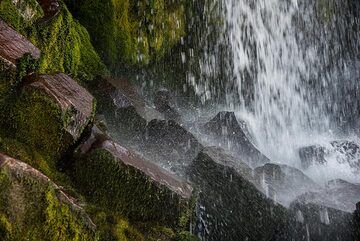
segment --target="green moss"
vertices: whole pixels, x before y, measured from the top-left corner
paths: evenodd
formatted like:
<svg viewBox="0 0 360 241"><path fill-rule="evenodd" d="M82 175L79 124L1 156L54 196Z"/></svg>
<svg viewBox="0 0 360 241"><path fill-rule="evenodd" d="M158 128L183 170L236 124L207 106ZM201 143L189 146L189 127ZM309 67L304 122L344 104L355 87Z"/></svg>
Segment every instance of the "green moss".
<svg viewBox="0 0 360 241"><path fill-rule="evenodd" d="M65 1L70 5L72 10L77 16L82 24L88 29L95 47L99 52L106 64L112 68L128 66L140 66L159 59L175 45L185 33L185 18L184 1L179 1L175 4L171 4L164 0L153 0L149 1L145 0L138 1L122 0L107 0L103 1L89 0L76 1L70 0Z"/></svg>
<svg viewBox="0 0 360 241"><path fill-rule="evenodd" d="M130 221L137 221L146 222L153 221L175 228L179 227L181 218L187 211L190 207L188 202L183 200L167 188L154 183L150 178L136 169L122 163L106 150L98 149L92 152L90 156L77 160L75 164L75 175L74 173L75 182L80 189L87 197L90 202L108 211L118 212L124 216L130 218Z"/></svg>
<svg viewBox="0 0 360 241"><path fill-rule="evenodd" d="M29 38L42 52L39 73L50 73L63 72L71 75L83 81L90 80L97 75L108 73L106 68L95 51L91 44L89 35L84 27L74 20L71 14L63 3L61 3L61 12L51 20L37 24L29 32Z"/></svg>
<svg viewBox="0 0 360 241"><path fill-rule="evenodd" d="M87 240L98 240L96 234L89 226L83 213L72 208L70 204L66 201L59 199L60 195L51 182L43 180L35 174L31 174L27 173L22 170L12 170L5 167L0 171L0 199L1 203L0 208L0 232L6 233L7 237L4 239L8 241L27 240L33 240L35 241L44 240L48 241L53 240L70 240L74 241Z"/></svg>
<svg viewBox="0 0 360 241"><path fill-rule="evenodd" d="M44 226L44 230L46 234L50 239L48 240L55 241L70 241L95 240L99 239L94 236L94 233L90 232L84 228L84 224L79 219L76 215L74 215L68 206L61 204L59 200L56 196L54 191L50 189L45 195L45 199L47 206L45 210L45 215L46 221Z"/></svg>
<svg viewBox="0 0 360 241"><path fill-rule="evenodd" d="M123 219L118 219L116 224L114 232L115 232L117 239L117 240L122 241L145 241L145 240L142 234L128 223L128 221Z"/></svg>
<svg viewBox="0 0 360 241"><path fill-rule="evenodd" d="M17 3L14 3L15 1L9 0L2 0L0 3L0 18L4 20L14 28L20 32L23 32L25 28L29 26L35 22L35 21L43 16L43 11L42 9L36 0L22 0L16 1Z"/></svg>
<svg viewBox="0 0 360 241"><path fill-rule="evenodd" d="M13 110L13 128L15 132L15 138L20 141L26 144L31 148L38 151L43 156L47 159L51 159L56 160L60 158L62 153L72 144L72 140L64 130L66 118L59 106L54 103L54 101L40 91L32 90L25 90L17 100Z"/></svg>

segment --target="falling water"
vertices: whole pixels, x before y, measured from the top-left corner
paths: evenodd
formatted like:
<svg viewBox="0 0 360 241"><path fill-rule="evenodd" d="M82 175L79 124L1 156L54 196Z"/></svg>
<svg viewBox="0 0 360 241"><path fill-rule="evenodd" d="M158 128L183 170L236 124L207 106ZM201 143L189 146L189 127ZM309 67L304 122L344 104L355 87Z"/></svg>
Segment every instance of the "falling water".
<svg viewBox="0 0 360 241"><path fill-rule="evenodd" d="M259 0L223 0L209 3L206 11L219 11L222 21L217 27L219 33L200 61L202 79L198 83L192 82L202 99L224 99L227 107L237 112L239 118L247 121L252 129L259 149L275 161L299 167L298 148L315 143L325 143L331 140L341 138L345 136L344 122L347 128L354 128L352 121L354 110L358 106L356 100L359 87L359 45L358 16L345 17L352 13L346 12L359 5L353 1L342 2L339 6L338 1ZM215 22L212 18L207 22ZM353 35L348 33L350 28ZM345 176L350 174L345 172ZM213 18L214 14L209 15Z"/></svg>

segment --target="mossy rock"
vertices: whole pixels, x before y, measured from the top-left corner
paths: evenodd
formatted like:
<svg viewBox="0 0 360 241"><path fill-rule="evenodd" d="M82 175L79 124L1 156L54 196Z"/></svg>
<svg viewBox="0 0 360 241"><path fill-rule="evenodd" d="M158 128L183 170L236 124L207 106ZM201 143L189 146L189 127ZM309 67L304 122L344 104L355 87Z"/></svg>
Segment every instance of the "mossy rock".
<svg viewBox="0 0 360 241"><path fill-rule="evenodd" d="M156 0L147 1L147 0L136 1L124 0L107 0L103 1L87 0L76 1L70 0L65 1L70 7L75 15L88 30L91 36L93 44L100 54L107 65L113 70L120 67L137 65L137 67L162 58L185 34L185 10L184 1L176 1Z"/></svg>
<svg viewBox="0 0 360 241"><path fill-rule="evenodd" d="M94 76L108 73L107 69L94 49L91 43L89 35L86 29L72 17L66 6L60 1L60 12L52 18L46 21L42 21L34 25L28 32L29 39L38 47L42 50L42 55L40 60L39 73L50 73L63 72L83 81L93 80Z"/></svg>
<svg viewBox="0 0 360 241"><path fill-rule="evenodd" d="M30 26L36 21L44 16L44 13L42 9L37 0L19 0L15 1L11 0L2 0L0 3L0 18L8 23L18 31L23 32L25 28Z"/></svg>
<svg viewBox="0 0 360 241"><path fill-rule="evenodd" d="M32 240L36 241L47 240L62 240L67 241L90 240L98 240L97 236L95 232L95 227L91 220L86 214L74 201L61 191L57 185L52 182L44 175L26 164L19 161L0 154L0 184L2 188L0 190L0 227L1 240L11 241L24 240Z"/></svg>
<svg viewBox="0 0 360 241"><path fill-rule="evenodd" d="M188 184L180 180L156 165L140 157L116 143L106 139L105 141L95 142L92 149L84 157L79 157L75 164L74 181L91 203L111 212L117 212L127 217L133 222L155 222L173 228L186 228L192 215L194 202L193 188Z"/></svg>
<svg viewBox="0 0 360 241"><path fill-rule="evenodd" d="M53 76L47 75L32 75L27 78L20 95L17 99L12 111L13 118L12 125L16 139L26 144L31 148L38 151L43 157L54 161L60 159L80 137L85 127L92 121L95 110L95 103L93 97L84 88L80 86L72 79L66 75L62 74L58 74Z"/></svg>

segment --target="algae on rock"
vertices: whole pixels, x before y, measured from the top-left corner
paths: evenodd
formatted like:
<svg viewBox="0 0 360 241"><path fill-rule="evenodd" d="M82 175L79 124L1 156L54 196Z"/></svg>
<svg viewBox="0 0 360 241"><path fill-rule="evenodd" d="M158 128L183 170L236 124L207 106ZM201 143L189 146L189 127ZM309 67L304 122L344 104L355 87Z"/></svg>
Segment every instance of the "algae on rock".
<svg viewBox="0 0 360 241"><path fill-rule="evenodd" d="M68 5L74 14L87 29L91 36L93 44L107 65L113 70L123 65L130 66L140 66L162 58L185 34L185 8L183 0L176 3L169 3L165 0L138 1L122 0L107 0L103 1L85 0L79 1L67 0Z"/></svg>

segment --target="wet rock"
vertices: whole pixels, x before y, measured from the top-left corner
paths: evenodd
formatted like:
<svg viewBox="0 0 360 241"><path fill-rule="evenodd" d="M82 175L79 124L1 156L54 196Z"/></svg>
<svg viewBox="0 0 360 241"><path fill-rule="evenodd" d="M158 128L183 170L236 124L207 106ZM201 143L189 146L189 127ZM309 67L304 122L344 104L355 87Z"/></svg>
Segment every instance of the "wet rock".
<svg viewBox="0 0 360 241"><path fill-rule="evenodd" d="M304 203L300 201L297 201L291 204L291 210L297 218L298 223L301 223L304 235L304 236L301 240L327 241L336 240L348 241L353 240L352 217L351 213L349 213L324 206L318 204L310 203Z"/></svg>
<svg viewBox="0 0 360 241"><path fill-rule="evenodd" d="M185 228L189 221L192 212L193 194L193 190L192 186L176 177L158 166L142 158L136 154L117 143L110 140L99 141L94 143L88 152L76 161L75 168L74 179L82 191L92 203L96 204L103 208L112 212L116 211L128 217L133 221L148 222L155 222L172 227Z"/></svg>
<svg viewBox="0 0 360 241"><path fill-rule="evenodd" d="M299 150L299 155L301 160L302 168L305 169L309 168L310 166L318 164L322 164L326 163L325 156L325 148L318 145L314 145L312 146L304 147L300 149Z"/></svg>
<svg viewBox="0 0 360 241"><path fill-rule="evenodd" d="M203 129L205 130L206 134L210 134L216 136L216 140L220 142L222 146L228 146L230 143L230 150L236 152L240 156L247 162L254 167L264 164L271 161L265 156L261 153L253 143L250 133L246 126L246 122L239 122L233 112L219 112L214 118L204 125Z"/></svg>
<svg viewBox="0 0 360 241"><path fill-rule="evenodd" d="M184 174L184 168L189 165L203 147L194 136L181 125L171 120L153 120L148 123L143 140L144 149L146 149L146 153L153 157L154 160L160 160L164 165L172 168L175 172Z"/></svg>
<svg viewBox="0 0 360 241"><path fill-rule="evenodd" d="M353 141L342 140L340 141L334 141L330 142L328 146L322 146L316 145L302 148L299 150L299 154L302 164L303 168L306 169L314 165L325 164L329 158L334 159L340 164L346 164L350 166L355 172L360 172L360 145Z"/></svg>
<svg viewBox="0 0 360 241"><path fill-rule="evenodd" d="M45 20L49 20L53 17L57 15L60 11L61 8L59 3L58 0L37 0L41 6L44 12L44 16L42 20L45 21Z"/></svg>
<svg viewBox="0 0 360 241"><path fill-rule="evenodd" d="M27 164L4 155L0 153L0 184L2 188L0 190L0 227L1 238L6 238L3 240L49 240L55 238L59 240L73 240L78 239L91 241L96 239L95 231L96 227L80 205L78 205L74 199L68 195L58 186L49 179L49 178Z"/></svg>
<svg viewBox="0 0 360 241"><path fill-rule="evenodd" d="M360 185L350 183L340 179L329 181L325 188L321 189L317 191L309 192L299 196L295 202L310 203L344 211L347 212L352 212L356 209L356 204L360 198Z"/></svg>
<svg viewBox="0 0 360 241"><path fill-rule="evenodd" d="M268 163L263 166L255 169L255 176L257 181L262 184L262 185L265 190L267 195L274 200L286 206L298 196L309 191L321 189L318 185L298 169L285 165L276 164Z"/></svg>
<svg viewBox="0 0 360 241"><path fill-rule="evenodd" d="M354 237L356 241L360 240L360 202L358 202L356 206L356 210L353 215L353 223Z"/></svg>
<svg viewBox="0 0 360 241"><path fill-rule="evenodd" d="M39 149L43 155L57 159L74 144L80 137L84 129L93 118L95 109L94 100L91 94L68 76L62 73L54 75L32 75L26 78L20 96L17 100L12 112L14 117L13 124L16 138L24 142L34 149Z"/></svg>
<svg viewBox="0 0 360 241"><path fill-rule="evenodd" d="M156 110L157 110L164 115L167 120L174 120L179 122L181 118L179 113L176 111L174 107L173 108L171 102L172 100L171 95L170 91L169 91L165 89L161 89L155 93L154 99L154 103Z"/></svg>
<svg viewBox="0 0 360 241"><path fill-rule="evenodd" d="M227 160L224 164L223 159L213 158L215 150L204 149L193 162L190 168L191 172L191 180L199 186L200 193L198 203L196 233L206 240L229 241L234 240L292 240L287 231L288 225L291 220L285 208L276 204L261 192L248 180L249 168L243 163L239 166L241 162L233 163Z"/></svg>
<svg viewBox="0 0 360 241"><path fill-rule="evenodd" d="M144 112L145 112L145 101L138 94L135 88L128 81L116 80L106 77L99 77L94 82L90 88L92 93L97 99L98 113L104 116L108 124L111 131L115 134L115 138L123 141L126 140L130 140L138 141L141 135L145 132L145 128L147 123Z"/></svg>

